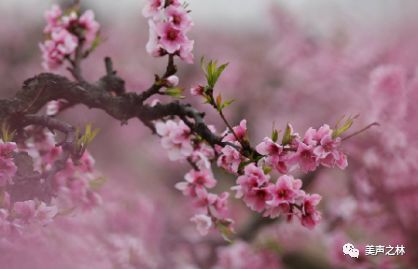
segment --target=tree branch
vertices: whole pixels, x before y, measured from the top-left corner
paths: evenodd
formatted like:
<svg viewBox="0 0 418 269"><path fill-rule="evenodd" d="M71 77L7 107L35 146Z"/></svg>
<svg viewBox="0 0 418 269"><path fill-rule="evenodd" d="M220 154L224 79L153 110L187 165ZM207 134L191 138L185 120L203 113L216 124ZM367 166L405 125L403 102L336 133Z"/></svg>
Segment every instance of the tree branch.
<svg viewBox="0 0 418 269"><path fill-rule="evenodd" d="M112 117L123 122L133 118L137 118L149 127L151 121L162 119L169 116L189 117L193 122L192 130L212 145L218 144L223 145L221 138L211 132L203 120L204 115L189 105L176 102L151 106L143 104L144 96L148 95L132 93L126 93L124 89L124 81L116 75L107 59L107 74L98 81L94 83L89 83L85 81L71 81L65 77L49 73L43 73L25 81L22 89L16 93L15 98L0 100L0 121L8 121L11 126L16 123L16 117L18 118L28 114L35 114L45 105L50 101L62 99L68 101L68 106L72 106L80 104L92 108L96 108L102 110ZM169 74L174 71L172 68L167 68Z"/></svg>
<svg viewBox="0 0 418 269"><path fill-rule="evenodd" d="M159 91L163 86L160 82L160 80L162 80L170 76L175 74L177 71L177 69L174 63L174 55L170 54L168 57L168 62L167 67L165 73L162 78L158 78L160 77L156 75L154 84L148 89L140 94L139 99L142 103L143 102L153 95L154 95L160 92Z"/></svg>

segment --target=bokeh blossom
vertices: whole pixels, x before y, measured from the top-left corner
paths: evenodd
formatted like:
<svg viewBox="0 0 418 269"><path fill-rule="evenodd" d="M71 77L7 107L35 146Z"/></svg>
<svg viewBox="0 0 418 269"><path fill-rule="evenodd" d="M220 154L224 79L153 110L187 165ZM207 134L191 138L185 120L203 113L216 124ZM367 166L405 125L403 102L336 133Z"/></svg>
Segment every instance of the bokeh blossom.
<svg viewBox="0 0 418 269"><path fill-rule="evenodd" d="M95 54L91 53L98 42L99 26L92 10L70 12L55 6L46 12L45 41L40 45L45 69L53 70L72 64L81 45L81 56L90 59L83 64L86 78L100 78L103 74L102 57L112 55L117 71L126 78L127 93L110 89L108 96L123 99L135 95L137 90L148 87L153 78L162 88L144 104L152 108L163 106L172 100L169 91L178 91L179 103L191 103L191 107L206 113L204 121L218 145L213 146L194 132L194 119L188 114L183 117L170 116L147 123L157 136L153 138L147 128L136 128L134 120L110 122L109 116L71 105L60 99L48 103L45 112L53 119L67 118L72 124L95 122L103 131L87 151L66 161L64 169L54 175L51 186L42 185L42 179L21 187L22 177L46 175L66 150L64 135L44 128L26 128L24 132L17 132L0 142L0 262L12 269L41 268L234 268L412 268L418 260L414 252L416 245L417 183L414 176L417 172L416 119L417 111L416 40L412 23L400 25L398 31L391 31L391 40L369 34L367 28L340 28L326 37L304 28L283 9L271 8L269 34L238 31L231 33L228 27L209 30L197 24L191 41L190 31L193 24L189 7L180 1L147 1L143 11L148 23L142 17L133 28L131 22L105 23L106 40ZM22 30L6 14L0 45L12 54L23 50L25 57L5 57L0 62L4 96L9 98L19 87L14 84L38 73L39 57L27 49L35 25L22 24ZM193 62L194 39L199 46L195 54L204 54L230 63L214 88L201 80L207 77L195 65L184 69L179 60ZM398 257L364 256L357 260L341 255L341 246L351 241L363 252L366 244L406 245L407 255ZM157 57L171 57L179 73L156 77L153 60L138 48L146 44L147 53ZM349 136L353 133L376 120L381 126ZM357 113L353 127L340 117ZM226 98L235 98L233 105L222 108ZM41 92L36 96L30 96L34 101L48 97ZM210 110L210 95L214 97L215 109ZM220 110L229 125L219 118ZM23 113L36 108L24 106ZM351 130L340 133L348 125ZM79 128L77 137L83 136Z"/></svg>

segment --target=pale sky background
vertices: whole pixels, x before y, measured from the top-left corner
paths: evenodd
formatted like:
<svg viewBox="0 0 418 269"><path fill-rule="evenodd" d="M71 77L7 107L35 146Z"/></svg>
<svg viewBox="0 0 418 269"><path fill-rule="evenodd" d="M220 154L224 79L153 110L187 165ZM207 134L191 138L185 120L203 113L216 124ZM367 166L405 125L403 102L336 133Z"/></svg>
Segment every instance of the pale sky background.
<svg viewBox="0 0 418 269"><path fill-rule="evenodd" d="M189 0L190 6L193 11L193 17L197 25L203 25L228 27L242 29L259 29L268 25L268 10L273 2L284 6L299 17L305 26L324 32L331 30L341 24L349 24L360 27L370 27L370 29L384 29L386 25L392 25L402 21L418 17L418 0ZM140 11L145 0L81 0L93 6L103 14L111 15L110 19L115 22L126 16L140 16ZM19 17L29 18L33 16L41 16L44 10L57 1L49 0L0 0L0 9L15 14Z"/></svg>

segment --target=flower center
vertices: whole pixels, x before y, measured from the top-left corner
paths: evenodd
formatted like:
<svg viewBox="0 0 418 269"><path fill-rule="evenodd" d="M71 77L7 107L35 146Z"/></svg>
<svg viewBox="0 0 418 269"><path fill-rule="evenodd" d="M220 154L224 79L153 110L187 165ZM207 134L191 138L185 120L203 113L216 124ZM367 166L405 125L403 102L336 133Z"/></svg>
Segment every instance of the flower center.
<svg viewBox="0 0 418 269"><path fill-rule="evenodd" d="M205 178L201 176L197 176L199 177L196 177L195 182L197 185L203 185L205 182Z"/></svg>
<svg viewBox="0 0 418 269"><path fill-rule="evenodd" d="M177 15L173 15L173 23L176 25L180 25L182 20L181 17L182 16Z"/></svg>
<svg viewBox="0 0 418 269"><path fill-rule="evenodd" d="M174 29L170 29L169 31L168 29L167 35L167 39L171 41L173 41L177 39L177 35L178 35L177 31Z"/></svg>
<svg viewBox="0 0 418 269"><path fill-rule="evenodd" d="M288 191L284 189L280 190L277 192L278 197L284 199L282 198L286 198L288 195Z"/></svg>
<svg viewBox="0 0 418 269"><path fill-rule="evenodd" d="M256 191L256 195L259 199L263 199L263 200L265 199L267 194L265 190L260 189Z"/></svg>
<svg viewBox="0 0 418 269"><path fill-rule="evenodd" d="M312 158L311 153L310 151L306 150L301 153L301 157L305 159L310 159Z"/></svg>
<svg viewBox="0 0 418 269"><path fill-rule="evenodd" d="M161 0L158 0L154 2L152 6L154 9L158 9L161 5L162 4Z"/></svg>

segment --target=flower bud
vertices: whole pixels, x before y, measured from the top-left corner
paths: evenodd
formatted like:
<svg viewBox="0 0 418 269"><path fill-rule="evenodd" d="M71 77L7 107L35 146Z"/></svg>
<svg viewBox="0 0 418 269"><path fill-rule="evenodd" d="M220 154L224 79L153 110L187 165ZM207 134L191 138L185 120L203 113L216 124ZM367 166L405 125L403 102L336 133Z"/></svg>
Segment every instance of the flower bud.
<svg viewBox="0 0 418 269"><path fill-rule="evenodd" d="M204 92L204 87L200 85L193 87L190 89L191 94L194 96L202 96Z"/></svg>
<svg viewBox="0 0 418 269"><path fill-rule="evenodd" d="M178 84L179 83L179 79L176 75L172 75L172 76L167 77L165 83L166 81L166 86L169 87L176 87Z"/></svg>

